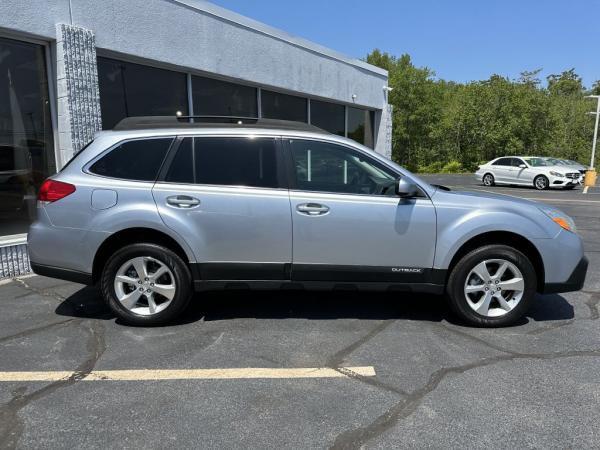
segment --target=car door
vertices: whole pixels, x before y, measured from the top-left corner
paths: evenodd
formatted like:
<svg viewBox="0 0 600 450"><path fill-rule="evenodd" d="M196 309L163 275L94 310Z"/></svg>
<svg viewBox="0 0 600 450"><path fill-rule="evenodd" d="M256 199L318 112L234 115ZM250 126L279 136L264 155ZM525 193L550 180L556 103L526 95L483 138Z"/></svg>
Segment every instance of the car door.
<svg viewBox="0 0 600 450"><path fill-rule="evenodd" d="M432 267L436 240L436 214L431 200L424 194L417 198L401 199L395 195L394 184L399 175L365 153L351 147L332 142L304 139L285 139L290 170L290 197L293 221L293 251L292 280L311 281L394 281L399 282L424 280Z"/></svg>
<svg viewBox="0 0 600 450"><path fill-rule="evenodd" d="M282 184L280 141L274 137L221 136L207 137L181 137L178 148L170 154L159 180L153 188L153 194L160 214L164 222L187 241L193 250L198 264L199 273L203 280L288 280L292 248L291 239L292 235L289 197L287 187Z"/></svg>
<svg viewBox="0 0 600 450"><path fill-rule="evenodd" d="M515 173L516 177L516 183L521 184L528 185L533 183L533 179L535 175L535 171L527 165L523 159L519 158L512 158L513 169Z"/></svg>
<svg viewBox="0 0 600 450"><path fill-rule="evenodd" d="M511 158L507 157L499 159L492 163L492 171L496 182L509 183L511 174L510 172L511 166Z"/></svg>

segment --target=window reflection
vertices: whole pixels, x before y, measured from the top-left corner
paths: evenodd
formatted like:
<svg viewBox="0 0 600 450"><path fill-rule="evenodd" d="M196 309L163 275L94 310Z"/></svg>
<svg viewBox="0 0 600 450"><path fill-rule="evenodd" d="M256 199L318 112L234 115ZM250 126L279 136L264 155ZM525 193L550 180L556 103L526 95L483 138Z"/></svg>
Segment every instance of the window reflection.
<svg viewBox="0 0 600 450"><path fill-rule="evenodd" d="M290 120L292 121L307 122L307 99L305 98L265 90L261 90L262 110L262 117L271 119Z"/></svg>
<svg viewBox="0 0 600 450"><path fill-rule="evenodd" d="M240 117L257 117L258 113L257 108L257 90L256 88L223 81L204 77L192 76L192 91L194 110L195 115L237 116Z"/></svg>
<svg viewBox="0 0 600 450"><path fill-rule="evenodd" d="M98 57L98 71L103 129L111 129L121 120L126 117L139 116L155 116L159 115L174 116L177 111L188 114L187 84L187 74L106 58Z"/></svg>
<svg viewBox="0 0 600 450"><path fill-rule="evenodd" d="M374 112L353 107L348 107L348 132L347 137L368 147L374 148Z"/></svg>
<svg viewBox="0 0 600 450"><path fill-rule="evenodd" d="M342 105L326 102L314 100L311 100L311 115L310 120L312 124L324 130L337 135L344 136L345 134L345 107Z"/></svg>
<svg viewBox="0 0 600 450"><path fill-rule="evenodd" d="M45 178L56 171L44 52L44 46L0 38L0 236L25 233L34 217L37 190Z"/></svg>

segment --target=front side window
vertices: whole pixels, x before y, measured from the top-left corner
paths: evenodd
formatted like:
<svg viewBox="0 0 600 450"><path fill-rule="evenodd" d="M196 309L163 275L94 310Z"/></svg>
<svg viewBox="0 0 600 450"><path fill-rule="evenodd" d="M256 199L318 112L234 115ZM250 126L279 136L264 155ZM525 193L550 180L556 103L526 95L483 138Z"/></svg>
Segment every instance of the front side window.
<svg viewBox="0 0 600 450"><path fill-rule="evenodd" d="M274 138L222 137L192 137L183 139L165 177L166 182L179 183L274 188L278 187L276 144Z"/></svg>
<svg viewBox="0 0 600 450"><path fill-rule="evenodd" d="M512 166L515 167L519 167L524 164L523 160L522 160L519 158L512 158Z"/></svg>
<svg viewBox="0 0 600 450"><path fill-rule="evenodd" d="M156 138L154 139L143 139L124 142L96 161L88 170L92 173L107 177L137 181L154 181L158 174L159 170L171 144L173 138Z"/></svg>
<svg viewBox="0 0 600 450"><path fill-rule="evenodd" d="M394 185L397 175L375 161L349 148L331 143L306 140L289 140L290 144L294 167L296 188L302 190L337 193L371 195L394 195Z"/></svg>

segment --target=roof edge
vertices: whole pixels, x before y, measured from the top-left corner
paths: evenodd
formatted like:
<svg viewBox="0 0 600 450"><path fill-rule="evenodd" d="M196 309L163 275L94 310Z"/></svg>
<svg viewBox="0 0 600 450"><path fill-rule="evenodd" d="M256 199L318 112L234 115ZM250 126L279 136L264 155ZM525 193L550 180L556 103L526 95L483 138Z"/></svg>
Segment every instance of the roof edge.
<svg viewBox="0 0 600 450"><path fill-rule="evenodd" d="M295 36L277 28L268 25L224 8L205 0L165 0L171 3L182 6L195 11L207 14L222 20L232 23L250 30L310 51L378 75L388 77L388 71L367 63L359 59L350 57L341 53L301 37Z"/></svg>

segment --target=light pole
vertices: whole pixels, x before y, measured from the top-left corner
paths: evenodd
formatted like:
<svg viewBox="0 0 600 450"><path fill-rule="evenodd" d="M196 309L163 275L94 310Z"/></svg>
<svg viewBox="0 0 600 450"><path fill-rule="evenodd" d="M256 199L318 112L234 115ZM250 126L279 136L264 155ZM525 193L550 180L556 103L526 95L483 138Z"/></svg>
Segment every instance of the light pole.
<svg viewBox="0 0 600 450"><path fill-rule="evenodd" d="M595 155L597 140L600 115L600 95L590 95L585 98L593 98L597 100L597 105L596 112L590 112L589 114L595 115L595 126L594 131L592 151L590 165L590 170L594 170Z"/></svg>

